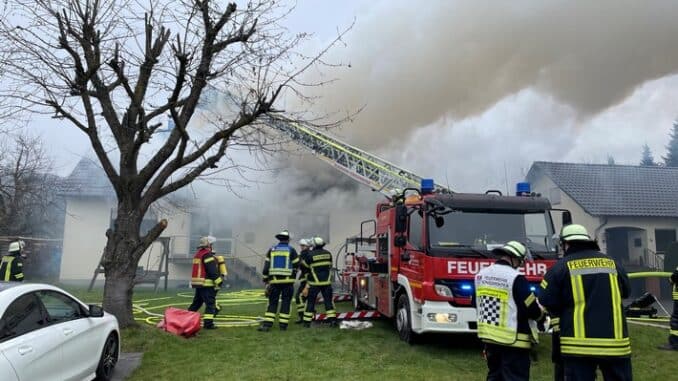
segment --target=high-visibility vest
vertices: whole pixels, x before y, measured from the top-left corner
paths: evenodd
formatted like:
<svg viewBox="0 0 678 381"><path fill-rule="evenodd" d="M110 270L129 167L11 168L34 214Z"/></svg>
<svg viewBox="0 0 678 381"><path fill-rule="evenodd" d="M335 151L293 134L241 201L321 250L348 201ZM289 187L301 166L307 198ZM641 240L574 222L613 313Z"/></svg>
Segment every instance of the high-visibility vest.
<svg viewBox="0 0 678 381"><path fill-rule="evenodd" d="M204 257L209 254L211 254L210 250L206 248L202 248L197 251L193 258L192 267L191 286L196 287L211 287L215 286L214 280L206 278L205 260L208 260L214 261L214 257L209 257L206 259Z"/></svg>
<svg viewBox="0 0 678 381"><path fill-rule="evenodd" d="M268 275L272 277L282 277L291 278L293 271L293 265L291 257L291 251L289 245L285 243L281 243L271 248L270 254L270 265Z"/></svg>
<svg viewBox="0 0 678 381"><path fill-rule="evenodd" d="M477 274L475 279L477 311L477 335L484 342L520 348L530 348L532 344L530 335L518 332L518 309L513 296L513 285L516 278L520 275L518 271L509 266L495 264L483 269Z"/></svg>

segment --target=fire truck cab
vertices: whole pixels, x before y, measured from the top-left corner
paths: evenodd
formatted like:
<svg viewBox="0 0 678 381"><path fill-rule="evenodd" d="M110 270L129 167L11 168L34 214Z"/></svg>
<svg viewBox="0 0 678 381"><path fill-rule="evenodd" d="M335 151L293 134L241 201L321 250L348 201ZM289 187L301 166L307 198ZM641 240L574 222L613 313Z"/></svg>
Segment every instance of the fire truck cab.
<svg viewBox="0 0 678 381"><path fill-rule="evenodd" d="M354 249L346 258L347 265L342 274L350 289L355 307L377 309L384 317L395 318L397 331L402 340L412 343L419 334L430 332L462 333L476 331L476 313L474 303L474 276L481 269L494 263L496 257L490 252L510 240L521 241L529 249L532 258L521 269L535 292L544 274L556 262L558 249L551 213L551 206L548 200L523 189L518 196L505 196L497 191L489 191L485 194L435 193L432 180L423 180L421 189L407 189L398 197L377 205L374 233L368 237L353 237ZM564 212L563 220L569 219L569 212Z"/></svg>

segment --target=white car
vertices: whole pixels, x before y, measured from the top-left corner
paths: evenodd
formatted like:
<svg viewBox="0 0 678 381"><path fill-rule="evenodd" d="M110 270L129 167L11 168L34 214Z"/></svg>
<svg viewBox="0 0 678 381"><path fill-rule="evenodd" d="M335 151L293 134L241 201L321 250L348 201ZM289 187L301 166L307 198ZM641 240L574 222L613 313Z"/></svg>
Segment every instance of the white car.
<svg viewBox="0 0 678 381"><path fill-rule="evenodd" d="M117 319L112 315L104 312L101 307L94 305L86 305L65 291L57 287L44 284L27 284L16 282L0 282L0 380L8 381L90 380L94 379L109 380L118 359L120 336Z"/></svg>

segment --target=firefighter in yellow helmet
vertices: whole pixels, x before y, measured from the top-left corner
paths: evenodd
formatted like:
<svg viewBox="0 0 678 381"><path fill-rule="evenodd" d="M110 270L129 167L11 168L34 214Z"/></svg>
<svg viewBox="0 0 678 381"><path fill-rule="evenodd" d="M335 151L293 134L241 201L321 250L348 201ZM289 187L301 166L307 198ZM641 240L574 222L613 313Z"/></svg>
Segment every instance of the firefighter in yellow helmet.
<svg viewBox="0 0 678 381"><path fill-rule="evenodd" d="M487 380L529 380L530 356L530 348L538 340L530 325L530 320L543 321L544 313L536 301L536 297L530 290L528 281L518 270L526 258L528 253L524 245L516 241L509 241L501 247L491 251L500 258L492 265L481 270L475 277L475 294L478 336L485 344L485 355L488 367Z"/></svg>
<svg viewBox="0 0 678 381"><path fill-rule="evenodd" d="M212 250L212 246L209 237L202 237L199 242L198 249L193 258L191 286L195 289L194 299L188 309L190 311L198 311L205 303L205 310L203 316L203 325L205 329L212 329L216 328L214 324L214 316L216 313L216 297L217 291L222 282L222 278L219 273L218 263Z"/></svg>
<svg viewBox="0 0 678 381"><path fill-rule="evenodd" d="M318 294L322 295L326 312L330 327L337 327L336 311L333 300L333 292L331 284L332 254L324 248L325 244L324 240L320 237L314 237L312 241L314 248L309 253L301 265L308 271L307 280L309 288L304 315L304 327L309 328L313 319L316 301Z"/></svg>
<svg viewBox="0 0 678 381"><path fill-rule="evenodd" d="M299 264L299 258L297 252L289 243L290 235L287 230L283 230L275 236L279 243L274 246L267 252L263 270L264 282L266 283L268 292L268 306L264 316L264 320L258 330L259 331L267 332L272 327L278 313L278 304L281 300L280 311L278 317L279 327L281 331L286 331L289 323L291 302L293 296L296 271Z"/></svg>
<svg viewBox="0 0 678 381"><path fill-rule="evenodd" d="M577 224L563 226L560 235L561 244L564 249L564 256L547 272L541 285L542 289L538 301L550 312L559 317L560 335L560 349L563 362L565 380L595 380L597 367L601 370L604 379L624 381L632 379L631 349L626 320L623 310L622 300L629 296L629 279L623 267L609 256L600 252L597 244L589 235L585 227Z"/></svg>
<svg viewBox="0 0 678 381"><path fill-rule="evenodd" d="M670 282L672 287L673 310L671 315L669 333L668 343L664 345L659 347L660 349L671 350L678 350L678 268L676 268L672 274L670 278Z"/></svg>
<svg viewBox="0 0 678 381"><path fill-rule="evenodd" d="M25 242L21 240L10 242L8 253L2 257L2 260L0 264L0 280L7 281L18 281L20 282L24 280L23 267L23 263L22 258L25 258L24 247L25 249Z"/></svg>

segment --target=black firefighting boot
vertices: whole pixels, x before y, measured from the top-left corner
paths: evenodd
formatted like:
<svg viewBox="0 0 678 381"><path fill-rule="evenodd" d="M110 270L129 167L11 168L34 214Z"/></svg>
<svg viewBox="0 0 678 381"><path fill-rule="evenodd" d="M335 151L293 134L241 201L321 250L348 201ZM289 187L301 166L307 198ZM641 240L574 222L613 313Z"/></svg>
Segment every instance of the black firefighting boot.
<svg viewBox="0 0 678 381"><path fill-rule="evenodd" d="M301 324L305 321L303 321L303 317L304 313L303 312L299 312L298 315L298 320L295 321L295 324Z"/></svg>

